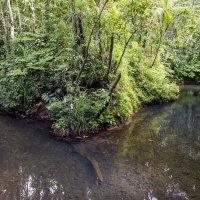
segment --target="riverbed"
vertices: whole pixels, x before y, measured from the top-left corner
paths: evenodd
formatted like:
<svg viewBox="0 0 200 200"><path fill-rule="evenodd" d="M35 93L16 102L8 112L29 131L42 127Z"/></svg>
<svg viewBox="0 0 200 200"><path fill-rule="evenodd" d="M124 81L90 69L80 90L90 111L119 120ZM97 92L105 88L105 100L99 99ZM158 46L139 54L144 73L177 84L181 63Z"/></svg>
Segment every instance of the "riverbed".
<svg viewBox="0 0 200 200"><path fill-rule="evenodd" d="M188 86L183 88L180 97L176 102L149 106L143 109L136 115L131 123L119 130L106 132L92 138L84 142L67 143L62 141L57 141L50 133L49 126L42 122L36 122L29 119L25 120L19 119L3 114L0 115L0 199L5 200L77 200L130 200L158 200L185 199L200 200L200 87L196 86ZM93 158L98 165L103 177L103 181L99 181L94 168L88 157Z"/></svg>

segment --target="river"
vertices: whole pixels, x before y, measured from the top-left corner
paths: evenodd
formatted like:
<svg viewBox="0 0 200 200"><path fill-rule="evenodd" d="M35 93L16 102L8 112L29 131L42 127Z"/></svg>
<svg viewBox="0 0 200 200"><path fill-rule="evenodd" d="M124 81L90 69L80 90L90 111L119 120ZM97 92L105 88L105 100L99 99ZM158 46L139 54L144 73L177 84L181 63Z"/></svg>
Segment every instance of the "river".
<svg viewBox="0 0 200 200"><path fill-rule="evenodd" d="M200 200L200 87L196 86L188 86L183 88L180 97L176 102L164 104L148 106L135 115L133 121L122 129L103 133L88 140L86 142L69 144L65 142L56 140L49 132L50 130L46 124L42 122L37 122L27 119L28 120L17 119L4 114L0 114L0 200L7 200L96 200L158 200L185 199ZM94 159L101 171L103 177L103 181L98 180L92 163L88 160L88 156Z"/></svg>

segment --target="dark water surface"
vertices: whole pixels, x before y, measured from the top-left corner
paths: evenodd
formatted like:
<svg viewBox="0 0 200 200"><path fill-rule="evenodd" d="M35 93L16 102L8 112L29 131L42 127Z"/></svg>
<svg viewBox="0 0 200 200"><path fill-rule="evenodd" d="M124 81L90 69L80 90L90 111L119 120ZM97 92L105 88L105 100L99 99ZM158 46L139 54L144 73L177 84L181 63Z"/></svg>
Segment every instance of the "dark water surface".
<svg viewBox="0 0 200 200"><path fill-rule="evenodd" d="M178 101L173 103L151 106L142 110L135 118L131 124L122 130L105 133L86 142L71 145L64 142L58 141L48 134L49 130L45 127L43 123L34 122L30 120L21 120L0 114L0 199L5 200L59 200L63 199L82 200L119 200L123 199L132 200L158 200L185 199L200 200L200 87L186 87L183 91ZM84 155L94 158L98 163L104 179L101 184L97 181L94 169L89 161Z"/></svg>

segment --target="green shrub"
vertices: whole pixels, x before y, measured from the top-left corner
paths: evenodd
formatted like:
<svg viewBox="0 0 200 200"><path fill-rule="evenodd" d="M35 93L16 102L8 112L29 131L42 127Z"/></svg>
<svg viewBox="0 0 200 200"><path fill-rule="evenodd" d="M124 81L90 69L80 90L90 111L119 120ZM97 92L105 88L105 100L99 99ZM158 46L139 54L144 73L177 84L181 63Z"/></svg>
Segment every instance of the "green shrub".
<svg viewBox="0 0 200 200"><path fill-rule="evenodd" d="M137 108L144 104L147 104L153 102L157 102L163 100L169 100L176 99L179 93L179 90L175 83L171 83L168 78L168 75L165 68L162 64L158 62L157 65L152 68L149 67L149 59L146 59L140 55L143 55L136 42L134 42L133 47L130 51L128 56L124 60L120 67L119 71L122 73L122 77L119 83L113 96L112 101L110 105L104 113L101 119L110 123L110 125L114 125L122 122L128 118Z"/></svg>

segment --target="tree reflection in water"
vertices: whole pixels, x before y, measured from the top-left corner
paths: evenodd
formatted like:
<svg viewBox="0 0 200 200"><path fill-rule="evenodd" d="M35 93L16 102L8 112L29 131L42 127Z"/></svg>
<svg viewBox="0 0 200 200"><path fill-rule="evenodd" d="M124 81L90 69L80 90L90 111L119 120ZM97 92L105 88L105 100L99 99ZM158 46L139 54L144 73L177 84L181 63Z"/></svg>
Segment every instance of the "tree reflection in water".
<svg viewBox="0 0 200 200"><path fill-rule="evenodd" d="M190 88L183 91L178 101L170 104L155 105L144 109L138 114L130 125L122 130L103 134L84 143L78 144L81 152L76 152L73 146L53 139L44 128L29 121L16 120L5 116L0 116L0 154L1 158L0 169L0 199L11 200L25 200L74 199L143 199L147 200L166 199L194 199L199 200L200 194L200 125L200 88ZM97 186L95 173L91 165L86 158L80 155L85 154L91 157L95 158L99 165L105 181Z"/></svg>

